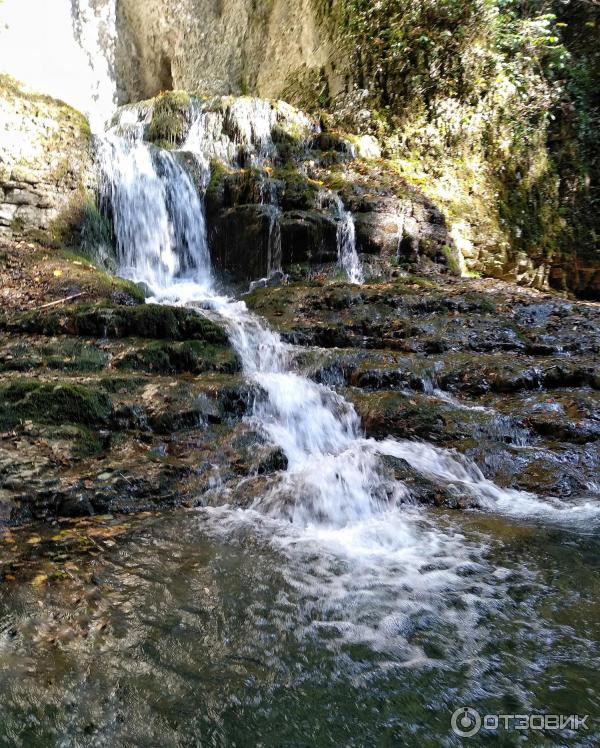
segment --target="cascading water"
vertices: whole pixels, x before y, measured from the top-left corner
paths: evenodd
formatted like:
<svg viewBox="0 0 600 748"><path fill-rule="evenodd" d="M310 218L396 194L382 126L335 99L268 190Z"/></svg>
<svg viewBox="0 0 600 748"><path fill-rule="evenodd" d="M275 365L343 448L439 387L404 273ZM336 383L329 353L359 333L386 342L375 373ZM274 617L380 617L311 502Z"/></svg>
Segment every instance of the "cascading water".
<svg viewBox="0 0 600 748"><path fill-rule="evenodd" d="M409 498L403 484L392 481L382 466L382 455L403 459L424 475L471 495L481 506L511 514L590 515L597 511L595 505L566 506L560 502L543 502L528 493L503 490L486 480L476 466L452 453L426 445L388 440L381 442L363 438L360 421L353 407L332 389L313 382L294 370L293 350L249 312L243 302L220 296L214 290L205 226L203 202L197 188L176 154L144 144L139 123L146 115L138 110L116 122L116 129L128 137L108 134L100 151L105 198L112 214L121 273L148 285L158 301L192 305L217 318L227 327L231 340L242 361L245 375L255 381L261 394L257 398L252 418L287 455L289 467L282 480L255 505L268 513L282 515L305 527L317 522L332 527L346 527L350 523L369 521ZM353 239L353 222L339 196L328 193L340 218L342 238L341 258L351 280L360 282L362 274ZM204 185L208 178L208 153L199 149L209 138L206 119L199 117L183 147L195 153ZM265 144L267 126L247 124L241 130L246 138Z"/></svg>
<svg viewBox="0 0 600 748"><path fill-rule="evenodd" d="M212 155L237 165L241 156L256 165L270 156L273 109L244 101L230 109L234 139L223 135L223 113L205 112L197 117L182 148L197 157L191 172L182 153L159 150L142 142L150 111L141 106L123 109L112 131L99 141L103 199L112 218L121 273L149 286L156 302L187 304L223 323L256 391L252 420L288 457L288 469L273 479L249 511L222 507L201 510L198 523L188 512L179 517L167 544L162 531L136 532L109 555L107 538L100 536L103 563L93 562L102 590L97 618L87 593L89 576L73 597L58 594L66 586L53 579L38 601L54 625L45 629L37 615L27 620L16 606L3 621L3 650L16 643L14 681L5 689L11 735L20 735L25 709L14 698L20 687L31 701L46 701L46 712L31 710L29 735L44 741L43 720L56 713L65 719L63 732L52 727L50 740L124 744L200 744L224 741L228 733L193 732L209 720L192 718L201 683L219 683L209 704L215 722L248 720L260 699L264 720L308 735L307 707L325 701L325 723L334 724L337 742L373 743L384 734L392 741L452 740L445 721L432 727L433 738L419 729L416 702L422 698L427 714L447 711L473 682L469 695L488 690L490 710L512 695L513 665L525 645L535 650L519 676L524 685L544 674L540 663L568 627L550 629L534 620L522 625L531 610L521 602L534 576L524 578L482 548L481 533L469 541L468 518L424 511L412 503L409 488L392 475L410 465L417 473L459 495L471 495L481 509L513 516L559 521L598 518L597 503L573 505L495 486L472 462L456 453L416 442L365 439L356 411L340 394L301 375L295 362L295 351L240 302L217 294L211 270L202 197ZM340 264L352 282L363 282L352 217L338 196L335 200ZM544 704L551 690L565 691L555 675L568 650L563 643L550 663L549 688L533 703L523 685L522 711ZM350 735L349 711L383 716L373 741ZM280 266L279 210L275 196L266 191L262 203L272 209L270 267ZM504 681L490 685L499 651L498 638L515 636ZM76 629L64 636L55 600L82 606ZM207 534L230 540L231 553L201 545L186 557L185 548ZM572 598L572 579L565 579L548 607L565 619L565 589ZM23 661L35 664L38 653L45 678L24 678ZM280 713L268 711L278 692L292 695L295 711L285 699ZM498 611L498 624L485 639L481 616ZM431 685L425 699L411 666L425 664L422 677ZM565 639L582 649L586 675L592 662L586 640ZM507 630L504 600L517 611L518 625ZM278 550L262 559L254 552L264 538ZM585 599L578 634L590 625L590 608ZM24 628L37 632L33 647L28 650ZM249 696L241 701L236 683L248 684ZM323 646L334 652L334 666L328 668ZM426 390L443 398L433 377ZM527 547L532 536L521 536L519 527L518 547ZM341 689L349 704L335 710ZM41 594L35 579L25 595ZM83 660L78 640L91 643ZM302 638L321 647L310 648L297 645ZM115 592L120 596L112 610L106 606ZM174 696L165 706L164 683ZM280 661L273 658L274 641L281 649ZM235 543L247 530L252 542ZM69 690L64 689L65 672L72 673ZM54 652L58 663L53 673L48 666ZM209 587L211 570L221 586ZM182 723L192 731L179 740ZM131 673L142 673L139 690ZM411 704L410 715L402 713L403 703ZM554 579L538 593L544 598ZM357 707L354 695L366 694ZM465 674L474 662L474 678ZM503 581L514 574L513 587ZM262 574L247 573L262 565ZM90 708L73 710L76 702Z"/></svg>
<svg viewBox="0 0 600 748"><path fill-rule="evenodd" d="M260 204L265 206L268 210L269 222L268 251L268 259L267 263L269 274L282 270L281 222L281 216L282 212L278 203L277 186L270 180L263 178L260 187L261 192L260 197Z"/></svg>
<svg viewBox="0 0 600 748"><path fill-rule="evenodd" d="M351 212L345 208L343 201L339 194L326 189L321 189L317 197L317 201L320 207L330 210L337 223L337 251L338 263L351 283L364 284L364 274L361 262L356 249L356 231L354 218Z"/></svg>
<svg viewBox="0 0 600 748"><path fill-rule="evenodd" d="M118 260L120 271L126 278L145 283L156 292L169 288L176 281L192 279L207 286L210 282L210 271L203 206L196 188L187 172L174 155L166 151L149 147L140 141L109 135L100 145L101 181L103 196L112 213Z"/></svg>
<svg viewBox="0 0 600 748"><path fill-rule="evenodd" d="M334 201L335 209L338 219L337 237L338 257L338 262L345 272L348 278L351 283L362 284L364 281L364 275L360 260L356 248L356 230L354 220L352 213L345 208L342 200L339 195L334 195Z"/></svg>
<svg viewBox="0 0 600 748"><path fill-rule="evenodd" d="M408 644L399 632L416 616L431 616L463 641L474 637L484 594L493 599L493 579L480 578L479 595L473 595L464 569L475 561L480 575L494 574L482 557L482 549L469 543L451 527L441 526L413 503L408 486L394 477L394 465L406 466L458 496L469 496L480 509L562 522L598 517L597 504L567 505L557 500L543 501L531 494L502 489L486 479L476 466L458 454L424 444L406 441L366 439L354 407L335 391L300 374L295 364L295 350L248 310L244 302L217 294L211 272L202 199L176 152L163 152L142 142L144 111L137 111L115 124L125 138L110 132L101 151L106 201L110 204L122 273L151 287L155 303L187 304L224 325L242 362L245 376L255 383L257 393L251 417L252 424L285 452L289 468L270 480L250 510L208 509L204 512L205 525L218 534L234 533L250 524L258 538L266 532L269 542L290 559L291 575L287 581L311 604L335 609L337 635L344 641L367 642L376 650L390 652L390 640L403 642L393 655L410 664L426 659L419 645ZM209 151L195 149L208 138L205 121L193 129L183 148L194 150L202 184L207 184ZM459 617L452 599L462 597Z"/></svg>

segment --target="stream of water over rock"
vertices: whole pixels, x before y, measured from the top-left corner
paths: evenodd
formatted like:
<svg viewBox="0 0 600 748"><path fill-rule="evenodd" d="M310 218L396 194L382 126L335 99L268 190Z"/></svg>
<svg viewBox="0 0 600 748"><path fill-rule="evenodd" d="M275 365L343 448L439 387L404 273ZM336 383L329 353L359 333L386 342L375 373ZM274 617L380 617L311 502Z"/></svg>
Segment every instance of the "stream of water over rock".
<svg viewBox="0 0 600 748"><path fill-rule="evenodd" d="M212 136L219 131L218 115L198 116L182 149L196 156L197 175L191 174L179 153L156 149L143 142L139 114L134 112L99 141L103 199L112 216L120 274L147 285L154 303L188 305L223 324L257 392L250 420L284 451L289 465L249 509L235 509L235 496L228 506L133 520L118 543L105 546L101 559L69 558L66 584L42 590L34 585L9 591L0 601L0 694L4 712L0 743L19 746L232 745L463 745L450 731L450 716L456 707L473 705L483 713L563 712L600 714L597 501L573 503L502 488L485 478L477 465L456 453L414 441L366 439L356 410L336 390L308 379L298 365L295 350L238 299L225 294L211 266L202 195L213 153L231 158L231 144ZM460 495L471 495L483 511L463 514L424 509L413 503L409 489L388 470L396 459ZM257 143L256 159L268 156L267 108L239 104L240 138ZM351 216L339 204L341 263L354 283L363 281L353 245ZM586 736L562 732L559 745L596 745L600 733L595 728ZM556 735L539 735L530 744L556 745ZM504 745L520 745L521 734L501 735ZM43 557L46 537L28 546ZM120 527L118 518L103 519L109 531Z"/></svg>
<svg viewBox="0 0 600 748"><path fill-rule="evenodd" d="M126 138L110 132L99 151L105 199L111 207L121 274L144 284L152 291L153 301L188 305L223 322L247 374L260 388L253 417L287 456L290 466L275 494L258 500L274 513L288 514L303 526L319 524L341 528L353 521L369 521L409 498L402 484L390 482L381 469L381 455L403 459L425 476L434 478L473 496L485 508L515 515L544 515L557 518L597 517L600 509L593 501L570 506L558 500L541 500L530 494L501 488L486 480L476 466L466 459L429 445L389 440L377 442L363 438L360 421L353 407L330 388L312 381L293 369L292 348L247 309L243 301L219 294L213 275L205 226L203 201L185 168L178 162L178 154L150 147L142 141L140 128L131 127ZM239 129L247 131L246 141L255 144L259 159L269 151L269 116L258 106L244 104ZM183 149L194 154L206 183L211 140L204 115L198 116ZM352 237L352 220L338 197L336 204L341 218L344 250L340 259L353 282L361 282L362 274Z"/></svg>

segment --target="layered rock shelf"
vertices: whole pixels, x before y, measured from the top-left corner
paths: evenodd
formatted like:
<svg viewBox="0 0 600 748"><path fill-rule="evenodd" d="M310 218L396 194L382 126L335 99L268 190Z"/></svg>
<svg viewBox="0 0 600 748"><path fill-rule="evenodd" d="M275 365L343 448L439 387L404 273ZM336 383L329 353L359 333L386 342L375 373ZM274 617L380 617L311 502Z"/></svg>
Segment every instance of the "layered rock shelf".
<svg viewBox="0 0 600 748"><path fill-rule="evenodd" d="M79 256L54 251L51 263L44 247L5 241L0 248L4 313L0 322L0 476L1 522L11 524L51 518L231 502L247 505L277 480L286 466L286 455L245 419L258 392L241 374L239 362L223 330L193 310L142 304L139 287L110 277ZM498 485L574 499L587 494L600 466L599 392L600 388L598 306L574 302L496 281L467 281L439 275L417 276L398 271L395 278L361 287L320 279L255 290L245 298L250 306L296 347L296 370L337 389L356 406L368 436L410 438L450 448L474 460ZM422 502L457 507L465 502L397 461L389 466Z"/></svg>

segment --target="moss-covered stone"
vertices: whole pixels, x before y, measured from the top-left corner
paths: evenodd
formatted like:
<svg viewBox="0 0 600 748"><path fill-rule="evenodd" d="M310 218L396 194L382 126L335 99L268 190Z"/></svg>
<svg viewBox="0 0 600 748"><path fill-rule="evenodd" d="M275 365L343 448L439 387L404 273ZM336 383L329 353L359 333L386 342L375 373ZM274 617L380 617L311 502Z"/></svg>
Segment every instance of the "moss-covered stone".
<svg viewBox="0 0 600 748"><path fill-rule="evenodd" d="M181 91L172 91L160 95L153 101L152 116L147 133L148 140L158 146L170 148L180 145L184 140L190 121L190 113L191 99L188 93Z"/></svg>
<svg viewBox="0 0 600 748"><path fill-rule="evenodd" d="M319 184L314 180L308 177L299 170L295 164L289 162L282 167L275 169L273 173L273 177L281 181L284 185L282 200L282 207L286 210L311 210L315 208L319 189Z"/></svg>
<svg viewBox="0 0 600 748"><path fill-rule="evenodd" d="M24 340L15 345L9 345L4 348L0 348L0 372L24 372L45 369L68 372L75 371L88 373L99 371L105 368L109 359L108 353L95 346L81 341L62 338L45 341L38 341Z"/></svg>
<svg viewBox="0 0 600 748"><path fill-rule="evenodd" d="M226 345L228 340L226 333L222 328L194 311L180 307L147 304L135 306L123 306L85 305L81 304L58 310L26 312L4 323L10 330L49 335L78 335L97 338L113 338L136 337L180 341L197 340L216 345Z"/></svg>
<svg viewBox="0 0 600 748"><path fill-rule="evenodd" d="M186 372L197 374L212 371L227 373L234 373L239 370L240 364L235 354L229 348L198 341L187 341L182 343L167 344L160 342L152 343L145 347L128 353L116 362L116 368L121 369L128 369L167 374Z"/></svg>
<svg viewBox="0 0 600 748"><path fill-rule="evenodd" d="M70 202L49 225L49 235L52 241L59 247L68 247L83 252L88 259L94 259L99 248L109 248L112 244L112 228L107 217L100 212L97 206L95 196L83 188L74 194Z"/></svg>
<svg viewBox="0 0 600 748"><path fill-rule="evenodd" d="M0 387L0 423L3 428L11 428L21 422L29 419L37 422L58 424L68 422L92 425L106 422L112 411L112 403L107 394L78 384L54 383L43 383L29 379L16 379Z"/></svg>

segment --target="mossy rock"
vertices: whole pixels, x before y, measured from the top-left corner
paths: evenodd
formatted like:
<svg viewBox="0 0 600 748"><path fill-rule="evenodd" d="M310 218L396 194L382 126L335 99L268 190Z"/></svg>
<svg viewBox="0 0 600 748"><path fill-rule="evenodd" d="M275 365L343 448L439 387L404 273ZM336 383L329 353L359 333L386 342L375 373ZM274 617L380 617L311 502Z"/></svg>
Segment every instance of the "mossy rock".
<svg viewBox="0 0 600 748"><path fill-rule="evenodd" d="M88 119L80 112L64 102L45 94L31 91L24 87L21 83L5 73L0 73L0 97L8 101L21 100L38 107L42 106L49 107L59 113L66 121L76 124L80 132L87 141L91 143L92 135Z"/></svg>
<svg viewBox="0 0 600 748"><path fill-rule="evenodd" d="M301 173L293 162L289 162L285 165L273 171L273 178L281 181L284 185L281 205L284 210L309 210L315 208L320 184Z"/></svg>
<svg viewBox="0 0 600 748"><path fill-rule="evenodd" d="M125 306L109 307L101 305L78 305L65 309L46 312L35 311L22 314L3 324L10 330L20 332L38 333L46 335L76 335L95 338L113 338L136 337L179 341L200 340L213 345L228 345L228 337L223 329L198 313L184 308L149 304L129 307Z"/></svg>
<svg viewBox="0 0 600 748"><path fill-rule="evenodd" d="M58 371L98 372L105 368L108 363L108 354L95 346L77 341L68 341L61 338L41 346L34 342L24 342L10 346L0 352L0 372L26 372L45 368Z"/></svg>
<svg viewBox="0 0 600 748"><path fill-rule="evenodd" d="M219 201L222 196L226 177L231 173L230 169L219 159L212 159L210 163L210 180L206 189L206 199L210 201Z"/></svg>
<svg viewBox="0 0 600 748"><path fill-rule="evenodd" d="M112 229L111 224L107 217L101 213L97 206L95 196L82 188L72 198L68 204L51 223L49 229L50 240L57 246L73 248L82 251L86 259L93 259L98 247L112 247Z"/></svg>
<svg viewBox="0 0 600 748"><path fill-rule="evenodd" d="M236 373L240 367L239 361L231 349L198 341L186 341L182 343L167 344L160 342L156 342L138 350L128 353L116 363L116 368L137 370L165 374L172 374L186 372L197 374L212 371L223 373Z"/></svg>
<svg viewBox="0 0 600 748"><path fill-rule="evenodd" d="M77 384L41 383L31 379L17 379L0 388L0 427L5 428L12 428L25 419L43 423L72 423L94 425L106 422L112 413L112 402L108 394Z"/></svg>
<svg viewBox="0 0 600 748"><path fill-rule="evenodd" d="M439 442L440 437L444 432L445 427L444 414L435 401L430 402L426 399L418 400L397 392L380 391L366 394L350 393L351 400L353 401L362 420L368 435L377 438L384 438L390 435L394 435L406 438L418 437Z"/></svg>
<svg viewBox="0 0 600 748"><path fill-rule="evenodd" d="M181 91L174 91L160 95L155 100L150 124L147 133L147 139L151 142L160 147L170 148L179 146L184 141L190 121L190 111L191 99L188 93Z"/></svg>

